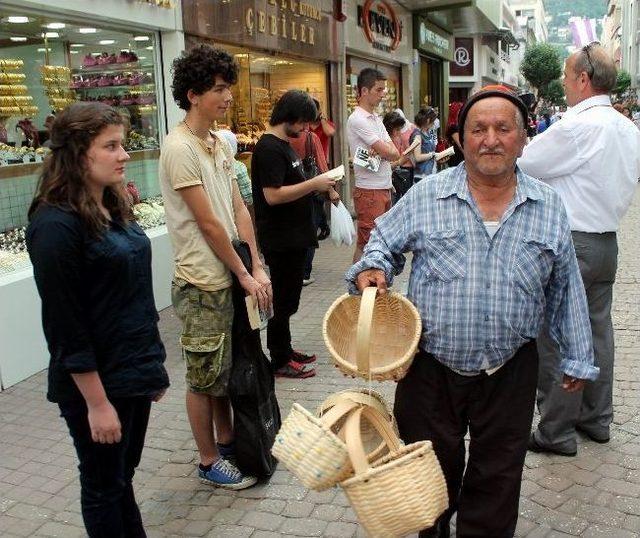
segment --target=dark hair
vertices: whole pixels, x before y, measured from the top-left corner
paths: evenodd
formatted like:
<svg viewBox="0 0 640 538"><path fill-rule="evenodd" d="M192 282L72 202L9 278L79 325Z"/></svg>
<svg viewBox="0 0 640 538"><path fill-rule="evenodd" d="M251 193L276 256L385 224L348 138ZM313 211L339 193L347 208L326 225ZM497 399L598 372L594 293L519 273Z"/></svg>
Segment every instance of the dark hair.
<svg viewBox="0 0 640 538"><path fill-rule="evenodd" d="M383 73L376 69L372 68L364 68L359 74L357 80L357 87L359 94L363 88L371 89L377 81L383 81L387 80Z"/></svg>
<svg viewBox="0 0 640 538"><path fill-rule="evenodd" d="M386 114L383 118L383 123L389 135L391 135L392 131L396 129L401 128L405 126L406 122L405 118L397 112L393 111Z"/></svg>
<svg viewBox="0 0 640 538"><path fill-rule="evenodd" d="M435 110L431 107L427 107L425 108L421 108L417 113L414 119L415 125L420 128L430 121L434 121L437 117Z"/></svg>
<svg viewBox="0 0 640 538"><path fill-rule="evenodd" d="M50 147L51 151L44 160L43 168L34 198L28 212L29 219L40 205L44 204L71 209L77 213L93 237L99 236L108 227L109 223L88 190L86 182L87 172L86 154L95 138L109 125L123 125L123 120L119 113L112 107L100 102L78 102L72 104L58 114L51 127ZM106 187L104 191L103 204L114 219L127 223L133 219L131 204L124 184Z"/></svg>
<svg viewBox="0 0 640 538"><path fill-rule="evenodd" d="M318 121L321 115L321 106L319 101L315 98L313 98L313 101L316 107L317 112L315 120Z"/></svg>
<svg viewBox="0 0 640 538"><path fill-rule="evenodd" d="M221 49L214 48L204 43L188 51L183 51L180 57L176 58L172 64L173 79L172 92L174 99L180 108L186 111L190 110L191 104L187 96L189 89L197 95L201 95L212 88L215 84L215 80L218 75L228 84L236 84L238 77L238 67L231 55Z"/></svg>
<svg viewBox="0 0 640 538"><path fill-rule="evenodd" d="M269 123L272 127L285 123L293 124L299 122L312 122L317 118L318 111L311 97L307 92L300 90L290 90L283 94L276 103L273 109Z"/></svg>

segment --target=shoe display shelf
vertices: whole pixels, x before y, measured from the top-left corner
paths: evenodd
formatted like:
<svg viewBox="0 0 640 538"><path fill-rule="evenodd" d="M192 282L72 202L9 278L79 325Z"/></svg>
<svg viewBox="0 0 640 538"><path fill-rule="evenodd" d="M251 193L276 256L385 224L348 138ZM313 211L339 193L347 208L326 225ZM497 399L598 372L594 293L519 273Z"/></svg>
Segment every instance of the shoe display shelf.
<svg viewBox="0 0 640 538"><path fill-rule="evenodd" d="M158 140L152 136L148 136L143 117L153 116L157 114L156 95L157 90L154 78L154 65L149 63L142 63L135 57L134 61L117 61L115 55L107 56L103 55L99 57L90 59L85 58L81 67L71 68L71 79L68 86L77 94L79 101L99 101L113 107L124 107L130 112L131 130L128 138L127 151L157 149L159 145ZM86 63L94 61L99 63L89 65Z"/></svg>

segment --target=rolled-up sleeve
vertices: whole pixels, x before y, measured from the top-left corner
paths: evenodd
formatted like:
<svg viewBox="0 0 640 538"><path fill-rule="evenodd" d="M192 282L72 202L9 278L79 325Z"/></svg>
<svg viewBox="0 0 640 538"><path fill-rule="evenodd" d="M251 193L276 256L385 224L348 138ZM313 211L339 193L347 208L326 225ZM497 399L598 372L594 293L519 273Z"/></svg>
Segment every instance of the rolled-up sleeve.
<svg viewBox="0 0 640 538"><path fill-rule="evenodd" d="M547 314L546 318L550 336L559 345L561 359L560 368L567 375L580 379L595 380L599 374L599 368L594 365L594 357L591 328L586 295L577 260L566 215L561 207L562 238L558 248L558 253L546 291Z"/></svg>
<svg viewBox="0 0 640 538"><path fill-rule="evenodd" d="M33 267L35 281L42 301L42 314L43 328L52 360L69 373L81 373L97 370L97 360L87 325L88 319L86 309L83 305L83 292L87 283L82 282L80 270L83 262L82 250L84 241L81 225L71 217L66 221L58 221L42 223L31 228L28 237L28 248Z"/></svg>

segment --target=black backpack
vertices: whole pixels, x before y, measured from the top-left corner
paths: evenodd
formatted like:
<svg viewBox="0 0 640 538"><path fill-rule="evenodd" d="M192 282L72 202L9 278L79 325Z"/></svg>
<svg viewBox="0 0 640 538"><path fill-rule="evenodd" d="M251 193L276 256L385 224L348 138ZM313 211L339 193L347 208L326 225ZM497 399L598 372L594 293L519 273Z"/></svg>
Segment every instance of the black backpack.
<svg viewBox="0 0 640 538"><path fill-rule="evenodd" d="M232 349L233 361L228 389L234 416L235 449L238 467L243 473L261 478L272 476L278 462L271 454L271 448L281 425L281 415L275 392L275 382L270 363L262 349L259 329L252 330L249 323L245 301L245 292L234 275L233 280L233 292L234 314L232 337ZM233 245L248 271L252 271L250 251L246 242L233 240Z"/></svg>

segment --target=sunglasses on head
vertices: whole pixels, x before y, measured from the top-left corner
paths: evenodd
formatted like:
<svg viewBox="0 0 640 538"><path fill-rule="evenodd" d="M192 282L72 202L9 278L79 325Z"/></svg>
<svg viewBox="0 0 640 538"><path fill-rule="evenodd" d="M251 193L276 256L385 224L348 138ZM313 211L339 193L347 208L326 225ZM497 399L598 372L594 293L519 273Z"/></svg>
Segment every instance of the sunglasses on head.
<svg viewBox="0 0 640 538"><path fill-rule="evenodd" d="M599 41L593 41L581 49L586 55L587 60L589 64L590 69L589 73L587 73L590 79L593 77L595 69L591 59L590 52L593 46L601 45Z"/></svg>

